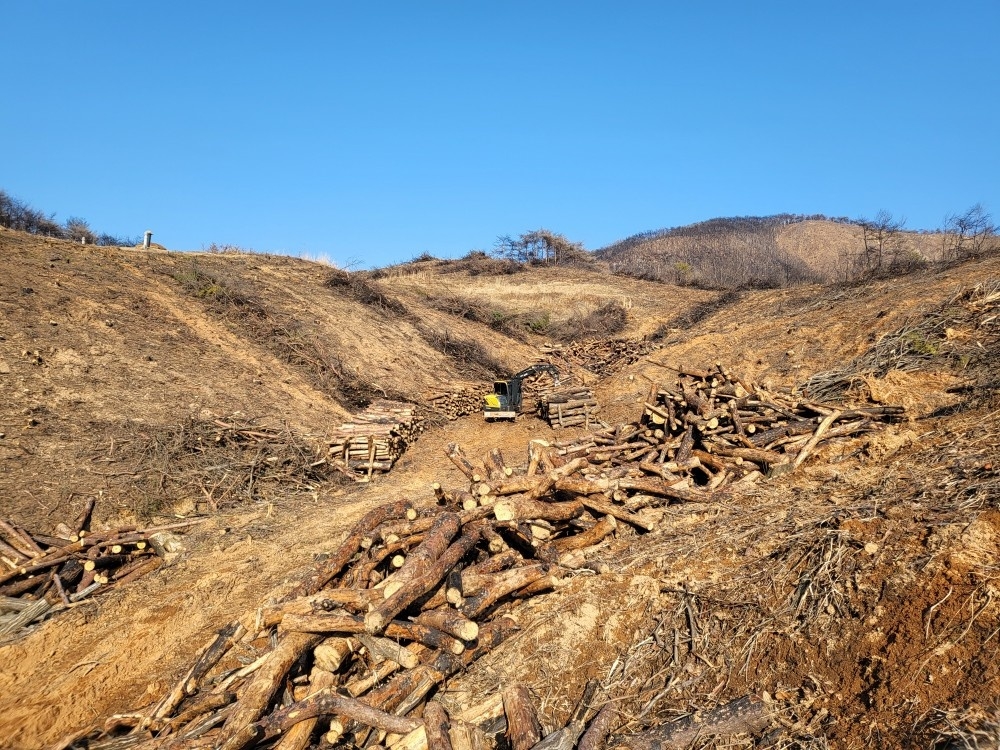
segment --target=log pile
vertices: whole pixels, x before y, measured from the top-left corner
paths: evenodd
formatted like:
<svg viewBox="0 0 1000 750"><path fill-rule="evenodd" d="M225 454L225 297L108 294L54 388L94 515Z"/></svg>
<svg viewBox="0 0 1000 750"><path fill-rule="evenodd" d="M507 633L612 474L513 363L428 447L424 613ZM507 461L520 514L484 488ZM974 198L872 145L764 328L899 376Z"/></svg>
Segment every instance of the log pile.
<svg viewBox="0 0 1000 750"><path fill-rule="evenodd" d="M470 750L487 746L483 728L506 716L507 743L517 750L597 750L615 725L614 700L594 716L601 703L585 695L566 725L544 736L526 691L511 685L452 715L436 699L448 680L516 633L515 603L559 587L563 576L577 569L603 569L595 560L612 535L650 532L658 521L657 505L718 499L720 486L785 461L794 469L824 437L852 434L900 411L835 409L769 395L717 368L711 371L683 370L673 385L654 389L641 420L561 442L530 441L524 461L513 463L495 449L477 466L456 443L448 446L446 454L468 481L450 489L434 484L435 505L419 511L405 499L383 504L364 516L336 549L293 589L222 629L202 649L176 685L156 703L133 713L118 715L63 742L61 748L141 747L145 750L272 747L295 750L311 747L382 747L391 750ZM760 709L753 698L730 704L698 725L709 732L759 731ZM633 741L636 748L690 741L690 727L679 725L664 733ZM802 420L812 425L809 432L799 432Z"/></svg>
<svg viewBox="0 0 1000 750"><path fill-rule="evenodd" d="M678 368L676 381L651 389L639 424L628 439L636 444L635 451L626 451L624 457L647 465L646 472L676 473L680 469L700 485L715 489L732 481L777 475L799 467L825 440L856 435L869 431L877 421L897 421L905 411L902 407L892 406L841 408L792 396L768 393L749 381L732 375L720 363L710 369Z"/></svg>
<svg viewBox="0 0 1000 750"><path fill-rule="evenodd" d="M431 394L426 397L426 402L431 409L448 420L453 421L467 415L482 411L483 407L483 396L490 389L472 384L464 384L449 390Z"/></svg>
<svg viewBox="0 0 1000 750"><path fill-rule="evenodd" d="M592 372L602 376L618 372L652 352L659 349L661 345L648 341L624 339L598 339L565 344L547 344L540 347L541 352L546 355L556 355L573 364L583 367Z"/></svg>
<svg viewBox="0 0 1000 750"><path fill-rule="evenodd" d="M598 422L596 415L600 409L591 389L580 387L570 387L540 391L537 398L538 414L554 428L563 428L575 426L582 426L589 429Z"/></svg>
<svg viewBox="0 0 1000 750"><path fill-rule="evenodd" d="M116 585L130 582L158 568L173 550L176 542L172 531L193 525L203 519L192 520L143 529L124 528L110 531L90 531L90 521L94 500L90 499L72 526L58 524L54 535L31 533L13 522L0 519L0 643L19 636L25 628L57 611Z"/></svg>
<svg viewBox="0 0 1000 750"><path fill-rule="evenodd" d="M369 480L374 472L388 472L422 430L422 422L416 418L413 404L383 400L374 401L364 412L355 416L352 421L342 424L330 438L328 455L333 463L351 473L361 481Z"/></svg>

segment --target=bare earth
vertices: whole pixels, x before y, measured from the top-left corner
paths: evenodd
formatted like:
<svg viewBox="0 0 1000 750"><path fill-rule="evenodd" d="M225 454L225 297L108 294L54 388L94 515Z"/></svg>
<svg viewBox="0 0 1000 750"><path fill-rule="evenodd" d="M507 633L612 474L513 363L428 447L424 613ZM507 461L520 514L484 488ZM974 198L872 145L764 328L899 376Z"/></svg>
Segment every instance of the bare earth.
<svg viewBox="0 0 1000 750"><path fill-rule="evenodd" d="M512 610L522 629L514 639L448 684L442 700L461 706L500 684L525 683L547 721L564 720L588 678L601 678L623 704L619 730L631 731L752 692L781 703L800 747L926 746L945 726L990 721L1000 673L996 660L1000 615L995 562L1000 556L999 466L1000 415L989 389L948 393L957 386L994 383L988 363L999 361L990 304L958 300L964 290L1000 287L1000 260L993 258L856 288L812 287L745 293L688 328L661 331L663 347L618 373L574 373L592 382L607 422L636 419L649 389L679 365L702 367L718 362L772 389L789 388L851 362L889 334L945 311L940 338L924 341L920 366L871 377L848 397L907 406L909 420L871 435L834 444L791 475L766 481L716 504L671 506L650 535L621 529L604 554L608 572L570 575L561 588ZM430 269L381 279L381 289L404 305L405 314L366 304L325 283L332 270L303 261L271 256L174 254L78 246L0 230L0 500L0 515L43 533L76 514L86 496L98 496L96 522L110 526L200 513L209 518L184 536L188 551L180 562L59 614L20 640L0 646L0 745L13 748L47 748L74 731L153 702L176 681L215 630L301 578L367 508L403 496L430 506L432 482L459 487L465 479L445 457L445 444L456 441L475 459L496 446L519 461L532 437L564 438L530 415L510 424L484 424L480 414L430 426L389 474L365 486L332 482L211 509L197 493L166 505L139 494L113 460L125 441L162 433L181 423L239 414L285 428L316 445L354 409L351 394L405 396L418 403L453 381L489 386L489 373L434 347L434 332L481 343L510 372L534 360L545 335L515 339L435 308L429 298L455 294L515 311L545 312L553 322L617 299L629 312L624 338L645 336L719 294L627 279L592 270L537 269L504 277ZM696 643L686 623L692 605L701 624ZM222 305L213 282L244 301Z"/></svg>

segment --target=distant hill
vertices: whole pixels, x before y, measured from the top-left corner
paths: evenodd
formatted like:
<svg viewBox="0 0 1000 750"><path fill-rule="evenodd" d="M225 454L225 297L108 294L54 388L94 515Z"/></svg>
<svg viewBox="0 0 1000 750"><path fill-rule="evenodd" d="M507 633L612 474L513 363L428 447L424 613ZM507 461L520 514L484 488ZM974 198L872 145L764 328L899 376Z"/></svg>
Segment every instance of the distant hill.
<svg viewBox="0 0 1000 750"><path fill-rule="evenodd" d="M656 230L634 235L596 251L596 255L609 263L613 273L666 282L721 288L741 287L778 287L790 284L841 280L851 274L852 262L864 249L863 229L859 223L851 219L781 214L772 216L718 218L681 227ZM937 260L941 244L941 234L904 231L893 237L894 250L904 257Z"/></svg>

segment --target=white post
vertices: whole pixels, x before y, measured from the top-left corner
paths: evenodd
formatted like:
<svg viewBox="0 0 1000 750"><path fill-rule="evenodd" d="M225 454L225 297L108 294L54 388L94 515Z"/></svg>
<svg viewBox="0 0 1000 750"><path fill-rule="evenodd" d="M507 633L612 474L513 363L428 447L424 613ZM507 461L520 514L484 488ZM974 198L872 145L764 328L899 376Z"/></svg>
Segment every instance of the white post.
<svg viewBox="0 0 1000 750"><path fill-rule="evenodd" d="M144 233L143 248L147 250L150 249L152 233L152 231L148 230Z"/></svg>

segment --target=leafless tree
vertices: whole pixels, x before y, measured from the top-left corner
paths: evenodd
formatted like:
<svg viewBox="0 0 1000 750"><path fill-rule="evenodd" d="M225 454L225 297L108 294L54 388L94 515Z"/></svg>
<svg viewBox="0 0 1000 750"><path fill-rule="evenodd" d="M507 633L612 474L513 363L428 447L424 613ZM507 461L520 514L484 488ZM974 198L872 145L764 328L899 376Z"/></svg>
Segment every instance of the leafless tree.
<svg viewBox="0 0 1000 750"><path fill-rule="evenodd" d="M65 223L65 231L68 238L76 242L81 242L85 244L96 244L97 237L90 227L88 222L84 219L79 217L69 217Z"/></svg>
<svg viewBox="0 0 1000 750"><path fill-rule="evenodd" d="M998 227L993 223L991 215L979 202L961 214L953 214L945 218L944 228L945 232L943 254L946 261L980 256L998 248Z"/></svg>
<svg viewBox="0 0 1000 750"><path fill-rule="evenodd" d="M888 270L893 263L902 252L901 236L906 223L905 217L896 218L887 210L880 210L873 219L861 218L856 221L862 231L863 249L860 256L855 259L855 277L879 275Z"/></svg>
<svg viewBox="0 0 1000 750"><path fill-rule="evenodd" d="M497 238L494 251L496 255L525 263L566 263L586 260L589 256L582 244L568 240L565 236L545 229L538 229L523 234L516 238L506 235Z"/></svg>

